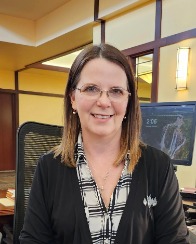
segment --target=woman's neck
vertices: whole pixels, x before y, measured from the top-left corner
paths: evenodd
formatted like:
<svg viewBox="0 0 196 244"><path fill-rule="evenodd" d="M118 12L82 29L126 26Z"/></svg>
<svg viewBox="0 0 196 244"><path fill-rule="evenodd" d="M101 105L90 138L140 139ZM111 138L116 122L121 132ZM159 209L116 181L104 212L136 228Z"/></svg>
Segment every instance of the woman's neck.
<svg viewBox="0 0 196 244"><path fill-rule="evenodd" d="M115 161L119 153L120 149L120 140L119 136L114 137L110 138L108 137L94 138L83 135L83 145L85 154L87 158L87 160L91 161L92 160L97 162L103 163L107 162L111 164Z"/></svg>

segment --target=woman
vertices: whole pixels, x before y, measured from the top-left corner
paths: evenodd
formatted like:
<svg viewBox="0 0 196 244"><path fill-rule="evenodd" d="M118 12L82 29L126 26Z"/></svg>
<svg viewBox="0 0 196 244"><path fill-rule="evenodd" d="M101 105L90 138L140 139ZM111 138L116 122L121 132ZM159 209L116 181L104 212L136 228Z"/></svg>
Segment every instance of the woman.
<svg viewBox="0 0 196 244"><path fill-rule="evenodd" d="M106 44L102 44L98 46L91 46L82 51L74 62L71 68L65 93L65 104L64 131L61 145L52 153L42 156L39 161L34 178L23 228L20 238L21 243L45 243L86 244L91 243L150 244L189 243L177 181L169 157L165 154L141 143L139 139L141 123L140 108L136 92L134 77L126 58L118 49Z"/></svg>

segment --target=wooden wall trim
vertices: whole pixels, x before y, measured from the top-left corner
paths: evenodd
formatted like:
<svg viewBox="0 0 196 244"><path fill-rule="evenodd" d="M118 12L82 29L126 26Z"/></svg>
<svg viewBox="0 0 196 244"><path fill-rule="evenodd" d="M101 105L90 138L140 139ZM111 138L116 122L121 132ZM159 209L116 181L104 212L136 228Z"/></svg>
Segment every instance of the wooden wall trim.
<svg viewBox="0 0 196 244"><path fill-rule="evenodd" d="M99 0L94 0L94 21L97 21L98 20L99 12Z"/></svg>
<svg viewBox="0 0 196 244"><path fill-rule="evenodd" d="M162 0L157 0L156 3L156 10L155 25L155 40L159 40L161 37L161 31L162 15Z"/></svg>
<svg viewBox="0 0 196 244"><path fill-rule="evenodd" d="M0 93L11 93L20 95L21 94L34 95L41 96L56 97L60 98L64 98L64 95L60 94L49 93L37 92L31 91L19 90L15 91L17 90L5 89L1 89L0 87Z"/></svg>
<svg viewBox="0 0 196 244"><path fill-rule="evenodd" d="M155 50L154 48L153 57L153 63L152 67L153 66L152 79L153 83L152 81L151 92L151 102L157 102L158 100L158 86L159 70L160 53L160 48L156 48Z"/></svg>
<svg viewBox="0 0 196 244"><path fill-rule="evenodd" d="M157 48L155 45L153 53L153 63L152 68L153 66L152 75L152 81L151 92L151 102L157 102L158 100L158 87L159 81L158 83L159 77L159 71L160 53L160 49L159 45ZM157 0L156 3L156 9L155 28L155 42L161 38L161 32L162 14L162 0Z"/></svg>
<svg viewBox="0 0 196 244"><path fill-rule="evenodd" d="M99 18L99 0L94 0L94 20L95 22L99 22L101 26L101 43L105 43L105 20Z"/></svg>
<svg viewBox="0 0 196 244"><path fill-rule="evenodd" d="M19 126L19 118L18 103L19 105L18 99L18 95L16 94L12 94L12 119L13 117L12 124L13 128L12 133L13 135L12 136L14 141L13 142L13 152L14 158L15 160L16 158L16 140L17 130ZM14 159L14 168L16 167L16 162Z"/></svg>
<svg viewBox="0 0 196 244"><path fill-rule="evenodd" d="M11 93L16 94L18 92L16 90L8 89L6 89L0 88L0 93Z"/></svg>
<svg viewBox="0 0 196 244"><path fill-rule="evenodd" d="M15 109L15 116L14 114L15 122L15 128L17 129L19 125L19 97L18 93L19 85L19 78L18 73L20 72L16 71L15 72L15 90L16 92L14 101L15 101L14 107Z"/></svg>
<svg viewBox="0 0 196 244"><path fill-rule="evenodd" d="M196 28L189 30L176 34L166 37L160 39L158 45L161 47L171 45L182 41L188 39L195 38L196 36Z"/></svg>
<svg viewBox="0 0 196 244"><path fill-rule="evenodd" d="M18 90L18 94L25 94L29 95L44 96L51 97L64 98L64 95L60 94L46 93L40 92L26 91L22 90Z"/></svg>
<svg viewBox="0 0 196 244"><path fill-rule="evenodd" d="M128 55L134 56L139 55L139 54L147 51L152 50L155 48L167 46L174 44L187 39L195 38L196 36L196 28L176 34L156 40L143 44L130 48L121 51L127 56L130 56Z"/></svg>
<svg viewBox="0 0 196 244"><path fill-rule="evenodd" d="M101 43L105 43L105 20L101 20Z"/></svg>

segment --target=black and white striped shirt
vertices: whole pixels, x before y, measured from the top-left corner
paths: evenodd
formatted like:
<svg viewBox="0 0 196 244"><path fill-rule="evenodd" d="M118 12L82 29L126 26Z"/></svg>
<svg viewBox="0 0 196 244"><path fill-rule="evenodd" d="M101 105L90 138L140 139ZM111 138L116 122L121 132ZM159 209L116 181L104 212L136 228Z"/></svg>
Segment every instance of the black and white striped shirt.
<svg viewBox="0 0 196 244"><path fill-rule="evenodd" d="M105 244L107 243L112 244L114 243L118 227L127 199L129 193L132 177L127 168L129 162L128 158L126 159L124 169L111 197L110 202L108 208L105 207L104 203L102 198L98 187L92 176L91 172L88 166L83 149L82 138L81 133L78 138L77 149L76 158L77 156L77 173L80 189L81 194L90 231L93 244Z"/></svg>

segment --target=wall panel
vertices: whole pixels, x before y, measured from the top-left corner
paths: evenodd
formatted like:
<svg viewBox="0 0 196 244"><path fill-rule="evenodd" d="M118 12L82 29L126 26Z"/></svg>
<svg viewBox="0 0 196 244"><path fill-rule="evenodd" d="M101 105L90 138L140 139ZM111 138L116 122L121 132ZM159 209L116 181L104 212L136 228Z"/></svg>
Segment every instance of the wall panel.
<svg viewBox="0 0 196 244"><path fill-rule="evenodd" d="M1 113L0 120L0 170L11 170L15 169L15 150L16 152L15 146L16 136L15 138L16 132L14 122L14 94L0 93L0 115Z"/></svg>

